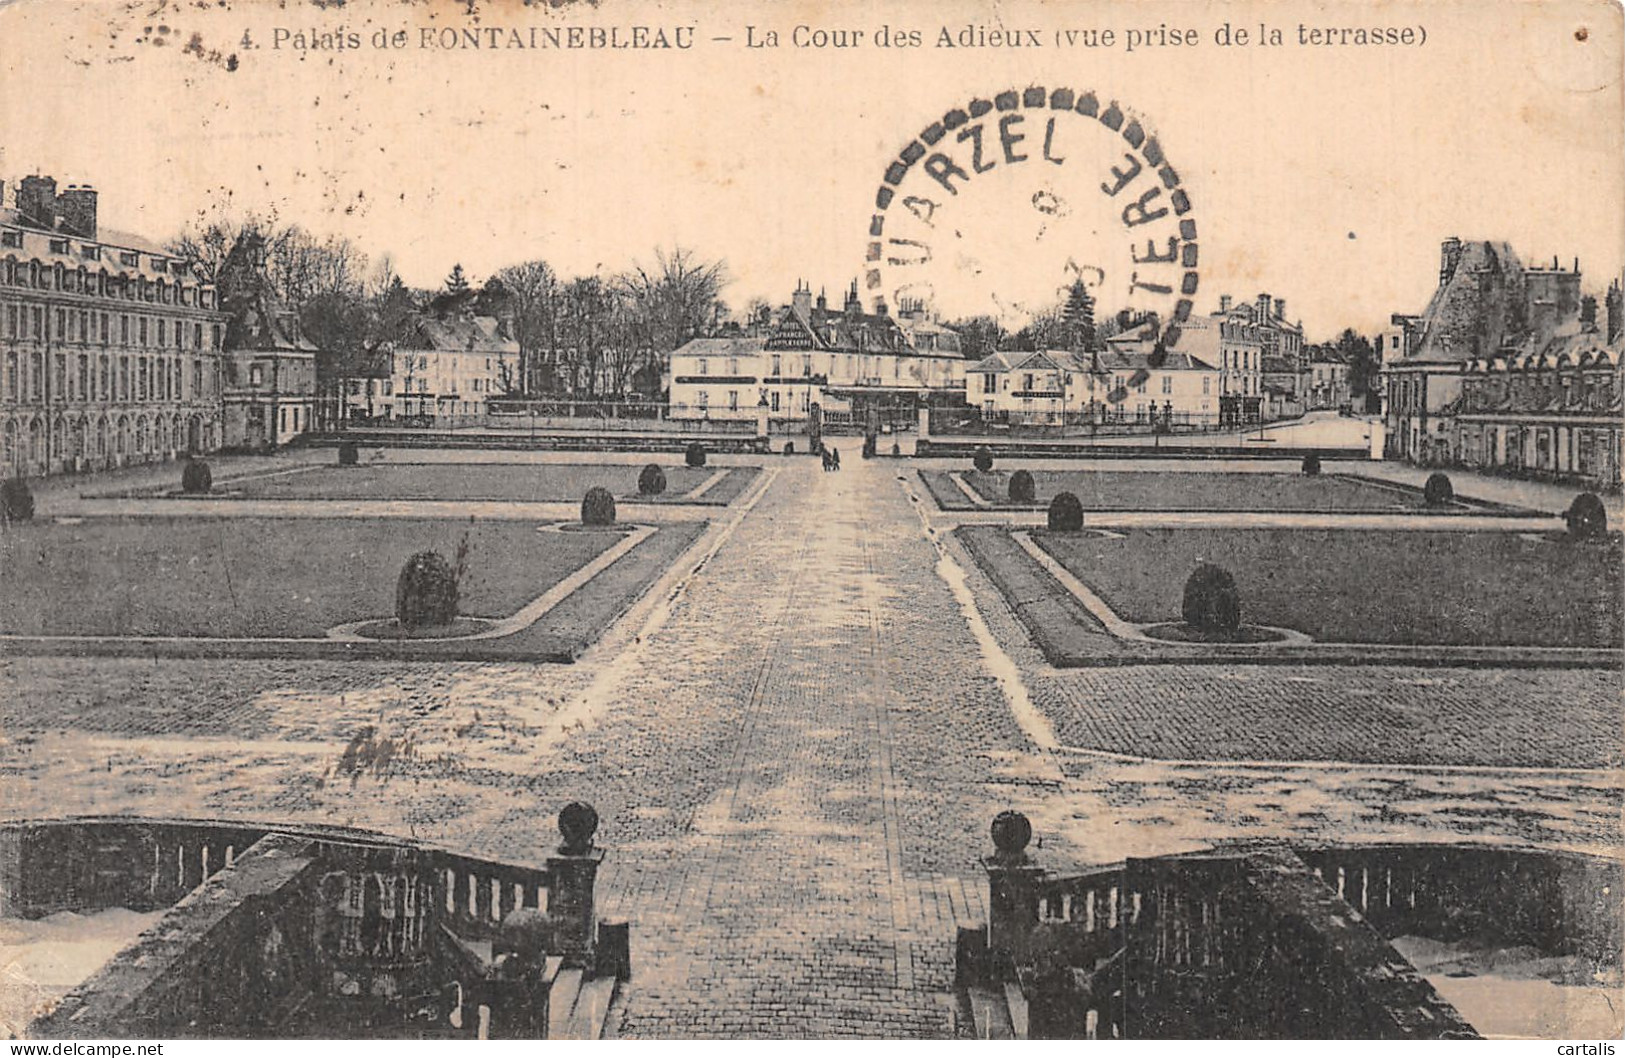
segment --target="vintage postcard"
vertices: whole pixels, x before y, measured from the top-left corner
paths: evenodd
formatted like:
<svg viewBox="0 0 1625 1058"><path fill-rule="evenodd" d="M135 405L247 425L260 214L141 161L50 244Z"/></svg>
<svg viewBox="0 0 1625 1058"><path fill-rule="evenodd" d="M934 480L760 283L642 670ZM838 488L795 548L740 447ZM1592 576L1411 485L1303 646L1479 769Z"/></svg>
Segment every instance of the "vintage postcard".
<svg viewBox="0 0 1625 1058"><path fill-rule="evenodd" d="M1625 20L1618 0L1119 2L641 0L0 0L0 1037L34 1041L291 1039L1529 1039L1609 1056L1624 1027L1621 390L1625 390Z"/></svg>

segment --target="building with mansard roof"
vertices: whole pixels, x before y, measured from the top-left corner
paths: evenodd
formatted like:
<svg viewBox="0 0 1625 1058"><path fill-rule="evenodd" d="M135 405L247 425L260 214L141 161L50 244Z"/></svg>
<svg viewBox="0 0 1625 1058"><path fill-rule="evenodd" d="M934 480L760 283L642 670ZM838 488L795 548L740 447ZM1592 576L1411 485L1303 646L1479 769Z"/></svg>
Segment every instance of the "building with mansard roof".
<svg viewBox="0 0 1625 1058"><path fill-rule="evenodd" d="M1588 327L1581 322L1580 263L1566 269L1554 258L1550 267L1526 266L1508 243L1491 241L1463 241L1452 236L1441 244L1439 284L1421 316L1403 318L1405 354L1384 363L1385 452L1388 457L1426 465L1447 465L1461 461L1462 438L1457 421L1470 365L1479 364L1487 377L1489 364L1533 364L1538 372L1543 363L1555 370L1561 342L1582 341ZM1546 435L1519 433L1507 456L1509 434L1497 433L1487 442L1480 431L1470 457L1476 465L1518 465L1558 473L1558 464L1573 467L1573 460L1557 460L1558 437L1550 436L1551 453L1543 458L1538 447L1523 452L1523 438Z"/></svg>
<svg viewBox="0 0 1625 1058"><path fill-rule="evenodd" d="M1097 343L1098 347L1062 350L1008 351L993 353L968 369L967 398L987 420L1030 425L1178 422L1183 425L1218 425L1221 393L1219 368L1182 347L1172 351L1158 346L1155 322L1136 326Z"/></svg>
<svg viewBox="0 0 1625 1058"><path fill-rule="evenodd" d="M484 415L488 401L519 389L520 346L506 317L473 314L472 303L466 300L456 307L418 314L407 335L392 348L390 377L384 380L378 406L387 408L386 414L396 418L443 420Z"/></svg>
<svg viewBox="0 0 1625 1058"><path fill-rule="evenodd" d="M0 467L6 474L35 475L87 470L171 458L178 453L213 451L222 443L221 363L226 316L216 303L216 290L198 277L192 266L153 242L99 225L97 191L72 185L59 193L55 179L38 175L25 178L15 191L15 208L4 208L5 188L0 185Z"/></svg>
<svg viewBox="0 0 1625 1058"><path fill-rule="evenodd" d="M904 305L895 317L881 301L870 312L863 307L854 281L840 310L832 309L822 292L815 299L809 286L802 283L767 332L757 337L695 339L672 353L668 412L675 419L756 419L764 406L779 428L794 429L817 416L820 421L861 425L913 424L921 407L963 403L967 362L957 332L930 318L920 305Z"/></svg>

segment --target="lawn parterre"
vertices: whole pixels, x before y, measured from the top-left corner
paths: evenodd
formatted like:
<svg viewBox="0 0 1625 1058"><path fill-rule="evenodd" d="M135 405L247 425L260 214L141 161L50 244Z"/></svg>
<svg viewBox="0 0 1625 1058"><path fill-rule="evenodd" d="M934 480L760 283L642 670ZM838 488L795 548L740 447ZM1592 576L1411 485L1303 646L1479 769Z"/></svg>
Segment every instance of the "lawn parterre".
<svg viewBox="0 0 1625 1058"><path fill-rule="evenodd" d="M1608 544L1577 545L1558 534L1331 529L1135 529L1109 535L1032 532L1031 538L1126 620L1138 624L1179 620L1184 579L1202 561L1230 570L1240 591L1244 622L1293 629L1326 643L1605 648L1621 645L1621 548L1617 533Z"/></svg>
<svg viewBox="0 0 1625 1058"><path fill-rule="evenodd" d="M725 505L739 496L760 471L757 467L685 467L679 464L662 465L667 481L666 491L657 496L640 495L637 482L642 465L624 464L475 463L390 461L349 466L317 465L216 481L211 496L221 499L304 500L514 502L578 502L594 486L606 487L618 501ZM179 490L168 487L150 492L156 496L181 496ZM720 479L697 496L692 494L720 475Z"/></svg>
<svg viewBox="0 0 1625 1058"><path fill-rule="evenodd" d="M1010 504L1009 481L1016 468L980 472L968 468L962 471L921 470L921 478L941 508L952 510L973 510L981 508L952 480L955 473L986 505L995 508L1044 509L1055 495L1064 491L1075 494L1086 510L1187 511L1262 511L1288 513L1415 513L1426 509L1419 490L1350 475L1255 472L1032 470L1036 500L1031 504ZM1494 505L1466 502L1435 512L1501 510Z"/></svg>
<svg viewBox="0 0 1625 1058"><path fill-rule="evenodd" d="M393 615L396 578L409 555L432 548L451 559L466 540L468 569L461 585L461 613L499 619L512 614L622 540L624 532L544 532L542 522L416 518L357 519L129 517L15 525L0 536L0 633L16 636L167 637L250 642L268 637L321 640L336 625ZM544 657L570 656L602 632L705 528L698 522L666 525L564 600L532 627L505 638L477 642L363 644L356 654L426 655L488 653Z"/></svg>

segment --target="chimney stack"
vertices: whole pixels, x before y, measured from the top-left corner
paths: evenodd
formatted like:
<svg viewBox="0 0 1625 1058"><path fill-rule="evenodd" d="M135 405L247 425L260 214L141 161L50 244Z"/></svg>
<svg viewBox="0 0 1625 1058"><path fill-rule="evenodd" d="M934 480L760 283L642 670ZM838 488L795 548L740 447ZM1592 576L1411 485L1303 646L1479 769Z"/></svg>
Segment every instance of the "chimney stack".
<svg viewBox="0 0 1625 1058"><path fill-rule="evenodd" d="M1619 340L1625 327L1625 290L1622 290L1621 281L1617 279L1611 283L1605 296L1605 331L1606 341L1611 343Z"/></svg>
<svg viewBox="0 0 1625 1058"><path fill-rule="evenodd" d="M875 299L874 308L875 315L884 317L889 315L888 307L883 297Z"/></svg>
<svg viewBox="0 0 1625 1058"><path fill-rule="evenodd" d="M1284 298L1274 298L1275 311L1275 315L1284 321L1286 318L1286 303Z"/></svg>
<svg viewBox="0 0 1625 1058"><path fill-rule="evenodd" d="M97 231L97 203L98 195L95 189L89 186L69 185L68 189L56 198L56 205L61 217L60 227L62 231L86 239L95 240Z"/></svg>
<svg viewBox="0 0 1625 1058"><path fill-rule="evenodd" d="M828 306L825 288L821 287L816 303L817 308L822 311L827 311Z"/></svg>
<svg viewBox="0 0 1625 1058"><path fill-rule="evenodd" d="M862 307L858 292L857 280L854 278L849 288L843 307L844 312L850 316L857 316L862 314Z"/></svg>
<svg viewBox="0 0 1625 1058"><path fill-rule="evenodd" d="M1268 293L1262 293L1257 296L1256 303L1256 318L1255 322L1261 325L1267 323L1270 317L1271 304L1272 300Z"/></svg>
<svg viewBox="0 0 1625 1058"><path fill-rule="evenodd" d="M792 300L792 307L798 314L804 318L810 317L811 303L811 296L810 287L799 279Z"/></svg>
<svg viewBox="0 0 1625 1058"><path fill-rule="evenodd" d="M1462 251L1462 244L1459 238L1453 236L1443 240L1441 247L1441 260L1439 282L1441 286L1447 283L1453 275L1459 262Z"/></svg>
<svg viewBox="0 0 1625 1058"><path fill-rule="evenodd" d="M17 193L17 207L23 222L31 226L51 230L55 228L56 184L54 178L32 175L23 179Z"/></svg>
<svg viewBox="0 0 1625 1058"><path fill-rule="evenodd" d="M1232 308L1232 297L1229 295L1221 295L1219 301L1219 313L1229 313Z"/></svg>

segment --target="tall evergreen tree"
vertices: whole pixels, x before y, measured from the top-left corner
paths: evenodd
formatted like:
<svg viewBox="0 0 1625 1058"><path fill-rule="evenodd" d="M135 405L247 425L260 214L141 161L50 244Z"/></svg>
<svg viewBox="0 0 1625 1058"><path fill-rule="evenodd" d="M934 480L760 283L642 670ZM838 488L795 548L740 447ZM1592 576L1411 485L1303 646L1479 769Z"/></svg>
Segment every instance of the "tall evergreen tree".
<svg viewBox="0 0 1625 1058"><path fill-rule="evenodd" d="M1075 351L1093 351L1097 349L1098 334L1094 318L1095 301L1082 279L1078 278L1074 281L1062 310L1062 317L1069 348Z"/></svg>

